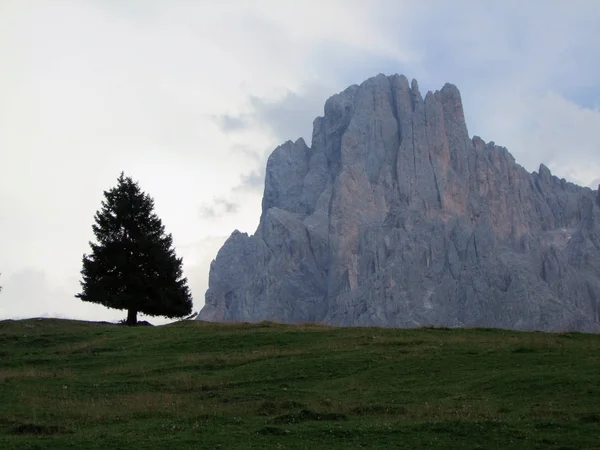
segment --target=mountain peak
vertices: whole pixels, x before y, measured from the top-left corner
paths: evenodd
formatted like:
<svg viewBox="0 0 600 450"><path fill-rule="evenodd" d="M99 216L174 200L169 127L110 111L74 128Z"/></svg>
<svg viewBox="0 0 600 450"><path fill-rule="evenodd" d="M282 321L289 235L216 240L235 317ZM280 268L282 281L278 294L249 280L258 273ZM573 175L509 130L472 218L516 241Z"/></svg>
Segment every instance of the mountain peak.
<svg viewBox="0 0 600 450"><path fill-rule="evenodd" d="M600 285L600 194L556 179L545 165L531 175L518 165L507 149L468 134L460 92L456 86L447 82L440 90L421 96L417 82L400 75L378 75L327 99L323 116L315 119L311 147L302 140L289 141L274 150L267 163L261 220L254 236L233 235L222 247L211 267L206 304L197 318L204 320L237 321L323 322L338 325L369 325L407 327L427 325L500 327L518 329L600 331L599 309Z"/></svg>

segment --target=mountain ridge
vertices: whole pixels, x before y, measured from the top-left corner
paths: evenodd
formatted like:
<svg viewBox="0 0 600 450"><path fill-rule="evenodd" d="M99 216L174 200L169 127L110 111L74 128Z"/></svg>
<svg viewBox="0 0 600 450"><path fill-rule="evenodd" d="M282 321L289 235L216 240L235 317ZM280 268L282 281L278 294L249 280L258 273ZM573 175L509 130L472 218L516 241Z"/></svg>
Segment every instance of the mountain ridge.
<svg viewBox="0 0 600 450"><path fill-rule="evenodd" d="M302 138L279 145L268 158L261 216L257 230L252 236L235 231L222 247L211 265L205 305L198 316L198 320L239 321L322 322L335 325L422 326L492 326L515 329L600 331L598 300L600 296L600 193L556 178L543 163L537 172L528 173L505 148L468 134L460 92L456 86L447 82L440 90L421 95L416 79L410 83L404 75L379 75L330 97L325 103L324 114L314 120L311 148Z"/></svg>

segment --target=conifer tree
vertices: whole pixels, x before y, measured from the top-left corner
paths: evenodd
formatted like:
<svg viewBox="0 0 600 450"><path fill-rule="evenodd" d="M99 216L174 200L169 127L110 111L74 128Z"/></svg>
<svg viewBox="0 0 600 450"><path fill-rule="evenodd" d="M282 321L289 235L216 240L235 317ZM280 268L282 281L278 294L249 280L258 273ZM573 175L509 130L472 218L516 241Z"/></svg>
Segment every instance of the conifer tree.
<svg viewBox="0 0 600 450"><path fill-rule="evenodd" d="M81 292L75 296L84 301L100 304L110 308L128 310L126 324L134 326L137 322L137 314L141 313L152 316L181 317L191 314L192 305L191 294L182 270L182 259L176 256L171 235L166 233L161 220L154 211L154 200L140 189L139 185L122 172L115 187L105 192L101 208L95 215L95 223L92 227L97 242L90 242L91 254L83 256Z"/></svg>

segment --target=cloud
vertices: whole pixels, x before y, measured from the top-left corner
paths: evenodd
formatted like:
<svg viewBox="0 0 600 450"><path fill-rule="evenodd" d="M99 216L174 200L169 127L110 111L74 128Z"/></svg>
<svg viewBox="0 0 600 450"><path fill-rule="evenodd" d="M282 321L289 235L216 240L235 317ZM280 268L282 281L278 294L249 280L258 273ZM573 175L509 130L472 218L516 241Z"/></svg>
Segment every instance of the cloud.
<svg viewBox="0 0 600 450"><path fill-rule="evenodd" d="M288 140L296 141L301 136L310 144L312 137L312 124L315 118L323 114L324 105L327 98L334 94L332 87L314 84L303 87L297 91L287 91L285 95L276 101L269 101L253 96L249 98L251 106L253 122L262 124L267 127L276 139L282 143Z"/></svg>
<svg viewBox="0 0 600 450"><path fill-rule="evenodd" d="M265 179L265 171L266 167L264 165L263 169L250 172L246 174L242 174L240 184L234 187L232 191L247 191L256 192L262 194L264 189Z"/></svg>
<svg viewBox="0 0 600 450"><path fill-rule="evenodd" d="M324 105L327 98L335 93L332 87L327 87L323 85L312 84L301 87L296 91L288 90L279 100L270 100L252 96L247 99L251 109L242 116L223 116L218 119L223 132L235 133L251 129L262 129L272 137L277 146L288 140L295 140L302 136L310 146L312 135L312 125L315 118L323 113ZM251 169L241 174L239 183L230 190L235 195L242 193L263 194L267 159L273 150L274 146L258 149L240 145L233 148L232 152L254 160L249 162ZM205 213L209 216L214 216L214 208L209 208ZM256 204L260 204L260 198L251 198Z"/></svg>
<svg viewBox="0 0 600 450"><path fill-rule="evenodd" d="M0 294L0 318L25 318L42 316L74 319L92 317L96 317L100 320L116 321L123 317L123 313L112 311L98 305L83 302L73 297L78 291L79 285L63 285L53 282L44 271L32 268L26 268L7 276L3 286L3 290Z"/></svg>
<svg viewBox="0 0 600 450"><path fill-rule="evenodd" d="M479 121L479 128L484 131L485 137L507 147L513 154L518 162L530 171L537 170L540 163L547 165L554 174L587 187L600 173L600 164L596 157L598 150L597 142L600 142L600 110L580 106L554 91L542 95L533 94L518 96L507 95L502 99L498 93L490 94L490 99L497 109L485 111L486 121ZM504 103L510 104L511 115L502 113ZM481 108L473 112L482 114ZM467 111L468 116L474 114Z"/></svg>
<svg viewBox="0 0 600 450"><path fill-rule="evenodd" d="M312 135L312 124L315 118L323 114L325 100L335 93L335 86L331 86L316 84L307 84L295 90L287 90L275 100L251 95L247 98L248 111L237 116L228 114L215 117L215 121L224 133L233 133L256 129L263 129L272 136L275 142L283 143L288 140L296 140L300 137L304 138L307 143L311 143Z"/></svg>
<svg viewBox="0 0 600 450"><path fill-rule="evenodd" d="M202 239L190 244L178 247L179 252L183 258L185 272L188 274L188 283L194 299L194 311L199 311L204 304L204 297L205 293L208 288L208 281L210 266L211 262L215 259L218 251L229 236L207 236Z"/></svg>
<svg viewBox="0 0 600 450"><path fill-rule="evenodd" d="M550 93L538 98L537 102L531 102L531 116L536 118L528 134L525 129L520 139L524 147L535 148L538 156L546 159L539 162L545 162L556 173L580 184L586 186L600 174L600 162L596 157L598 153L598 142L600 142L600 110L580 106L555 93Z"/></svg>
<svg viewBox="0 0 600 450"><path fill-rule="evenodd" d="M225 133L234 132L238 130L243 130L247 128L248 124L244 117L236 117L226 114L223 115L217 116L216 115L215 119L220 129Z"/></svg>
<svg viewBox="0 0 600 450"><path fill-rule="evenodd" d="M205 205L200 206L200 217L209 219L218 218L229 214L233 214L238 212L240 208L240 205L236 203L223 198L215 198L211 204Z"/></svg>

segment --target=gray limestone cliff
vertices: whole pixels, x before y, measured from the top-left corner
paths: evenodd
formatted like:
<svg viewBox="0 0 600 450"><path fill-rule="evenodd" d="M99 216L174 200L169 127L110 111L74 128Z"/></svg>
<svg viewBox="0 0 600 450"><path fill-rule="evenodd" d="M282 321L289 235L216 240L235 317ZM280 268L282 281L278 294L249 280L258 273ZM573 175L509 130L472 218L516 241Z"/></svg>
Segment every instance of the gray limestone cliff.
<svg viewBox="0 0 600 450"><path fill-rule="evenodd" d="M311 148L303 140L289 141L274 150L268 161L260 222L254 236L234 231L211 265L206 302L197 319L212 321L242 321L315 322L346 326L466 326L555 331L600 332L600 193L556 178L544 164L533 174L520 167L506 149L468 135L460 94L455 85L447 84L440 90L422 97L416 82L399 75L379 75L327 99L323 116L315 119Z"/></svg>

